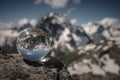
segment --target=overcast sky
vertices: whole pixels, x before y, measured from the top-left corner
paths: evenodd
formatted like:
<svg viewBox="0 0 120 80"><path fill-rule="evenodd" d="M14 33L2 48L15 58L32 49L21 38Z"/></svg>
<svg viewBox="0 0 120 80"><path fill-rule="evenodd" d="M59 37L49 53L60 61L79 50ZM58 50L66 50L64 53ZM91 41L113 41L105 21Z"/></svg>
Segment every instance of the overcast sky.
<svg viewBox="0 0 120 80"><path fill-rule="evenodd" d="M62 13L69 13L70 11L69 18L72 19L77 19L78 23L81 24L91 21L97 21L107 17L113 18L117 18L120 19L120 0L0 0L0 22L16 22L20 20L21 19L25 18L29 20L34 19L40 19L41 17L46 15L51 12Z"/></svg>

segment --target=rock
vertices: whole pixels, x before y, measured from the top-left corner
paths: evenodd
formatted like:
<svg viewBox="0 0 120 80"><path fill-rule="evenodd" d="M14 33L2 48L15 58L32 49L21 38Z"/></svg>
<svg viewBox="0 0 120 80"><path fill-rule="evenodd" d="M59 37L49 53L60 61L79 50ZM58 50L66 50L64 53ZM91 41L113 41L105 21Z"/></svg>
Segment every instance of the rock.
<svg viewBox="0 0 120 80"><path fill-rule="evenodd" d="M42 63L42 64L38 62L31 62L23 59L17 54L10 54L6 56L2 54L0 54L0 80L71 80L70 74L69 73L66 68L62 63L57 60L54 59L53 61L53 59L48 61L47 63Z"/></svg>

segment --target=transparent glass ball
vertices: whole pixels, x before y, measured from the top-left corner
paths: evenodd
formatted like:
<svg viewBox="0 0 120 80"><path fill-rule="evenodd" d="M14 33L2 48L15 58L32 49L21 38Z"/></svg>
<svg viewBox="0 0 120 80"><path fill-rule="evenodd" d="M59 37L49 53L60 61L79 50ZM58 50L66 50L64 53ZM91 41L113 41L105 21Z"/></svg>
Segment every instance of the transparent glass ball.
<svg viewBox="0 0 120 80"><path fill-rule="evenodd" d="M49 38L47 33L44 31L40 29L34 28L28 28L24 30L20 32L20 33L17 39L17 43L16 43L17 45L17 49L20 55L25 59L31 61L36 61L41 60L41 61L46 57L50 50L51 46Z"/></svg>

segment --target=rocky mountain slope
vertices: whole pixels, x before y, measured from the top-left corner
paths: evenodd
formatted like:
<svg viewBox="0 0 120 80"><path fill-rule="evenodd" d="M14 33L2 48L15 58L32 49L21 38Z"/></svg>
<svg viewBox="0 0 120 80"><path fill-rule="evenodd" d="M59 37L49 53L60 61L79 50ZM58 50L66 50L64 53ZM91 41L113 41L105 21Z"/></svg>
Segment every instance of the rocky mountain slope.
<svg viewBox="0 0 120 80"><path fill-rule="evenodd" d="M53 59L55 60L52 59L50 60L46 63L42 63L42 64L38 62L32 62L22 59L23 58L18 55L19 54L14 54L4 55L0 52L0 72L1 70L0 75L0 80L71 80L71 77L65 66L57 60Z"/></svg>

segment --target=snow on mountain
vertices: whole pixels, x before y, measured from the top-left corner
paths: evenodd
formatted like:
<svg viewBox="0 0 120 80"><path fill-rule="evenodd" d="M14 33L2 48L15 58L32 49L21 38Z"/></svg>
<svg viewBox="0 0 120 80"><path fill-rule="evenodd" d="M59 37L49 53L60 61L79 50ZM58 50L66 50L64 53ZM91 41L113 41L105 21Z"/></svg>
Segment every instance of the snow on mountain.
<svg viewBox="0 0 120 80"><path fill-rule="evenodd" d="M14 51L16 44L16 39L19 34L19 31L29 27L33 27L40 28L44 30L49 34L51 42L53 43L52 46L54 50L58 50L61 55L61 50L63 54L62 55L64 58L66 63L68 59L69 60L72 62L68 64L68 69L72 75L81 75L91 73L96 75L100 75L105 76L109 73L119 75L120 67L120 58L119 60L120 54L119 56L120 50L119 52L120 44L120 23L119 19L110 18L106 18L100 21L92 22L87 23L81 26L75 23L78 21L74 20L70 20L63 14L62 14L51 13L46 16L45 16L40 20L32 20L28 23L18 27L14 27L5 29L0 29L0 47L6 51L6 50L9 51ZM29 21L24 19L22 23L22 21L20 21L20 24L28 22ZM71 54L65 54L65 52L69 53ZM53 54L56 54L54 53L56 52L52 51ZM13 24L11 23L10 23L11 25ZM0 24L1 26L1 22Z"/></svg>
<svg viewBox="0 0 120 80"><path fill-rule="evenodd" d="M41 19L43 20L38 21L38 23L36 27L38 28L42 28L43 29L47 32L48 32L50 36L54 39L54 48L57 48L58 46L60 47L61 45L61 49L66 51L68 49L70 51L74 51L76 47L77 48L79 46L84 46L89 42L90 42L89 38L90 40L89 36L85 36L87 35L81 26L74 24L72 24L76 22L74 21L71 22L64 14L49 13L51 14L49 14L46 16Z"/></svg>
<svg viewBox="0 0 120 80"><path fill-rule="evenodd" d="M104 31L106 30L103 25L96 23L90 23L83 25L83 27L85 31L87 34L88 35L89 35L91 39L95 42L98 42L102 40L106 40L106 38L103 34Z"/></svg>
<svg viewBox="0 0 120 80"><path fill-rule="evenodd" d="M97 41L98 42L102 40L107 40L118 41L120 36L120 20L118 19L110 18L106 18L100 21L97 21L93 23L91 22L88 23L83 25L83 27L85 31L91 38L95 43Z"/></svg>
<svg viewBox="0 0 120 80"><path fill-rule="evenodd" d="M82 27L79 25L75 24L77 21L75 19L71 20L68 19L66 15L63 14L51 13L46 16L45 16L40 20L38 21L34 19L30 21L30 23L27 22L29 22L26 18L24 18L19 21L19 25L25 24L22 26L20 27L11 28L11 34L10 32L10 31L3 33L1 30L1 35L4 36L5 36L5 38L1 38L1 41L4 41L6 37L7 36L5 35L10 33L11 35L12 36L8 35L7 38L11 38L9 37L14 36L14 33L12 33L12 31L15 32L15 34L20 31L26 28L31 27L35 27L44 29L50 36L51 40L55 41L54 42L54 48L58 48L56 47L61 46L62 48L66 48L64 50L68 49L70 51L74 51L76 49L80 49L82 46L82 50L84 47L84 51L86 48L88 51L88 46L91 45L92 47L91 43L94 45L93 43L97 43L108 40L114 41L118 41L116 42L119 43L120 30L119 29L119 21L118 19L110 18L106 18L100 21L93 22L95 23L90 22L86 24L82 25ZM1 42L2 46L3 45L5 44ZM116 26L117 24L117 28L113 28ZM26 24L24 23L28 23L27 24ZM16 29L16 32L15 31Z"/></svg>
<svg viewBox="0 0 120 80"><path fill-rule="evenodd" d="M83 57L79 57L79 59L72 62L68 65L68 69L72 75L81 75L89 73L93 73L91 74L106 76L108 72L109 73L119 75L120 67L118 63L116 63L116 58L111 58L111 53L112 52L113 52L115 56L117 54L120 52L115 52L114 47L115 46L114 42L115 40L115 42L119 40L118 38L120 38L119 33L119 29L111 28L113 27L111 24L111 27L107 25L102 24L101 21L96 22L92 23L93 22L86 24L82 25L82 27L78 25L74 24L73 25L74 21L71 23L71 21L67 19L62 18L64 22L58 23L60 22L51 22L55 20L58 21L53 16L60 18L59 14L52 14L43 18L45 19L42 22L41 20L39 24L37 27L43 28L46 32L50 32L51 35L54 40L54 48L56 49L58 48L62 50L63 51L67 51L74 52L72 57L68 53L66 58L66 60L69 55L71 59L75 56L81 56ZM78 50L77 54L73 51L77 51ZM61 54L65 57L62 53L59 54ZM115 69L111 69L115 67ZM109 51L111 50L111 52Z"/></svg>
<svg viewBox="0 0 120 80"><path fill-rule="evenodd" d="M96 75L101 75L105 76L107 72L109 72L115 74L119 74L120 69L119 65L115 63L114 59L112 59L108 56L110 55L106 55L100 59L99 62L99 64L92 63L92 60L90 59L83 59L82 62L79 62L75 64L76 63L72 63L75 65L70 64L73 66L68 67L69 72L70 70L71 75L75 74L79 74L79 75L83 74L90 73L90 72ZM103 67L99 66L102 65L100 63L103 63L105 65ZM106 60L103 59L106 58Z"/></svg>
<svg viewBox="0 0 120 80"><path fill-rule="evenodd" d="M67 16L63 14L51 13L47 15L45 19L44 17L44 21L46 19L51 19L51 23L56 24L64 24L67 20Z"/></svg>
<svg viewBox="0 0 120 80"><path fill-rule="evenodd" d="M65 28L63 32L61 34L58 41L55 42L55 48L56 48L60 45L61 46L65 46L66 47L71 51L73 51L75 49L70 45L69 44L70 39L71 41L71 37L67 36L70 35L71 32L70 31L68 28Z"/></svg>
<svg viewBox="0 0 120 80"><path fill-rule="evenodd" d="M99 25L96 25L90 22L86 24L83 24L83 26L84 30L88 33L86 34L92 35L96 33L99 27Z"/></svg>

